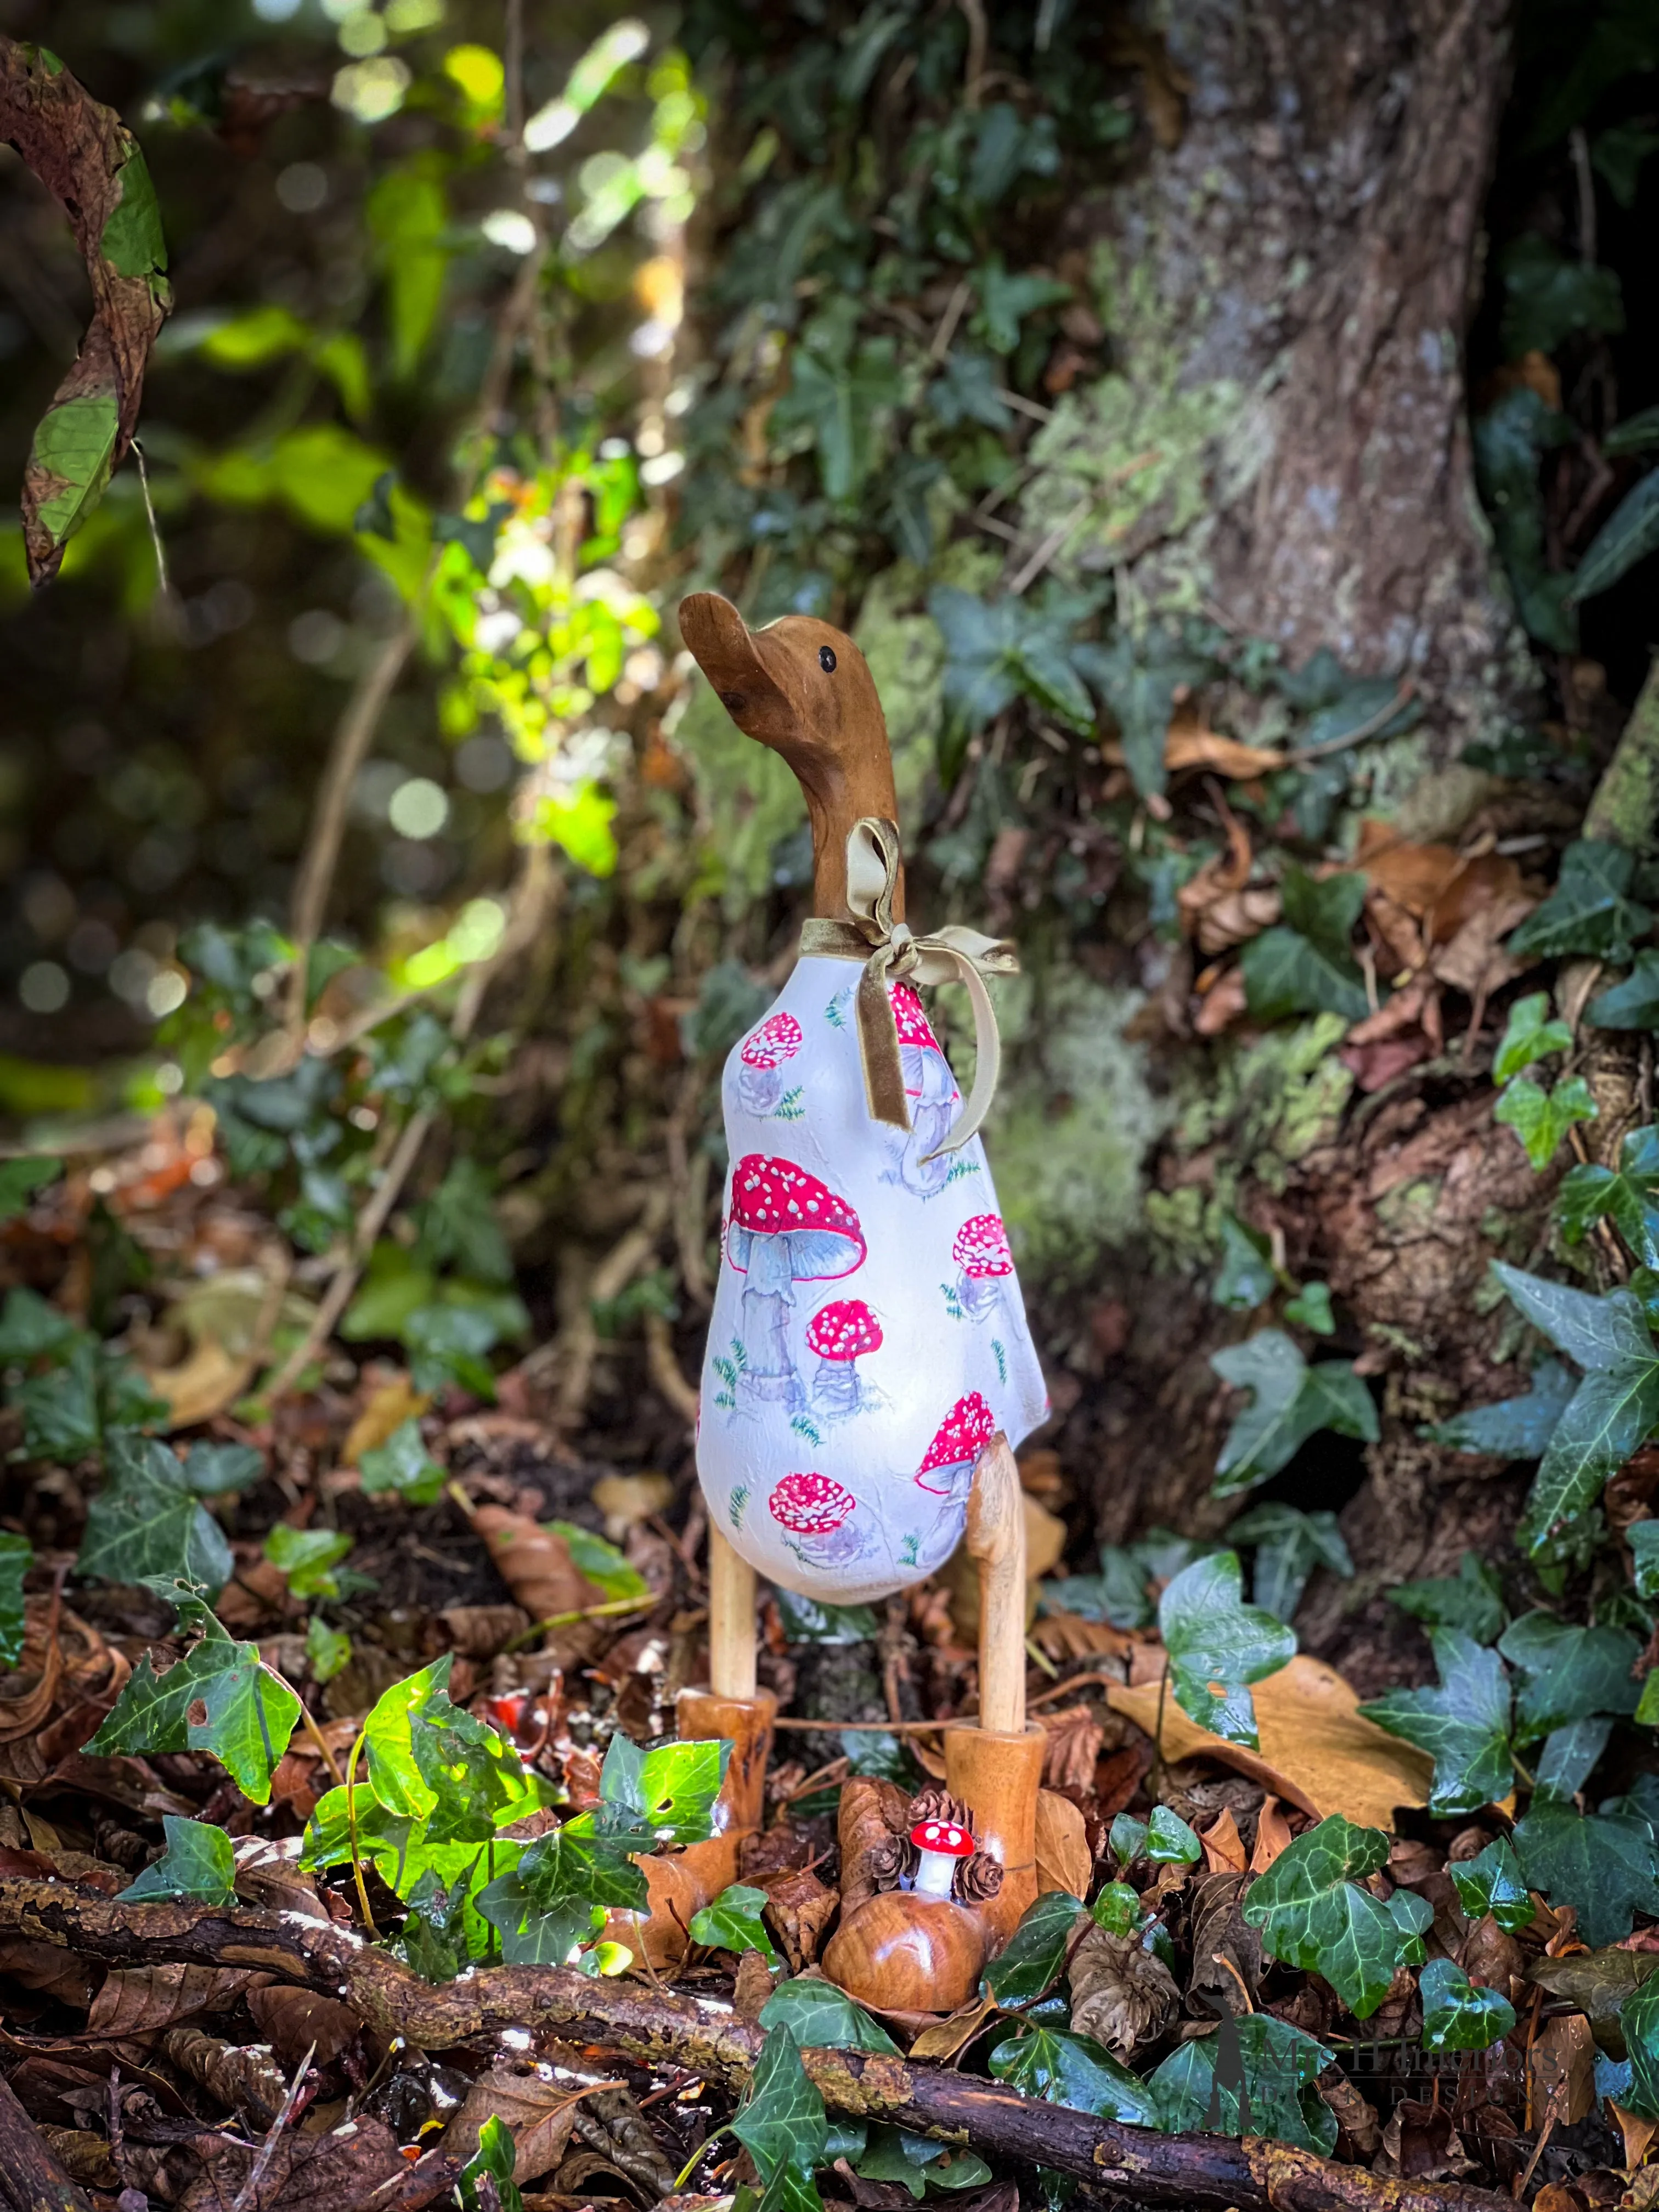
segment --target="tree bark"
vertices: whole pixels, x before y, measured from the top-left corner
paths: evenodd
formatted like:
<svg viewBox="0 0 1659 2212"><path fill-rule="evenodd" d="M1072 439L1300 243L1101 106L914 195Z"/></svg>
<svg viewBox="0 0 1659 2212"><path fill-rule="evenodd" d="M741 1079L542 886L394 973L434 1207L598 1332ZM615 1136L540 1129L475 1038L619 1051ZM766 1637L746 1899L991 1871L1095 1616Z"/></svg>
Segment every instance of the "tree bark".
<svg viewBox="0 0 1659 2212"><path fill-rule="evenodd" d="M8 2083L0 2079L0 2190L16 2212L91 2212L90 2200L56 2160Z"/></svg>
<svg viewBox="0 0 1659 2212"><path fill-rule="evenodd" d="M1490 719L1496 665L1508 660L1528 683L1528 665L1474 495L1462 350L1478 273L1480 223L1508 76L1506 0L1370 0L1335 11L1299 0L1176 0L1164 21L1170 57L1188 79L1185 129L1114 206L1124 258L1179 323L1182 382L1232 381L1245 392L1243 416L1231 434L1209 554L1213 604L1240 631L1275 640L1292 665L1327 647L1346 668L1414 675L1452 744Z"/></svg>
<svg viewBox="0 0 1659 2212"><path fill-rule="evenodd" d="M487 1966L450 1985L433 1986L346 1928L294 1914L161 1903L137 1905L76 1893L55 1881L0 1879L0 1929L125 1966L175 1961L255 1966L351 2004L374 2030L436 2050L507 2029L557 2027L563 2037L601 2045L649 2067L672 2063L741 2086L759 2057L764 2032L732 2014L712 2014L697 2002L623 1982L599 1982L565 1968ZM1163 2135L1045 2104L950 2069L865 2051L806 2050L802 2061L830 2109L970 2145L997 2159L1036 2161L1150 2206L1237 2208L1237 2212L1498 2212L1509 2200L1451 2184L1395 2182L1272 2142L1204 2135ZM18 2212L87 2212L83 2202L30 2199Z"/></svg>

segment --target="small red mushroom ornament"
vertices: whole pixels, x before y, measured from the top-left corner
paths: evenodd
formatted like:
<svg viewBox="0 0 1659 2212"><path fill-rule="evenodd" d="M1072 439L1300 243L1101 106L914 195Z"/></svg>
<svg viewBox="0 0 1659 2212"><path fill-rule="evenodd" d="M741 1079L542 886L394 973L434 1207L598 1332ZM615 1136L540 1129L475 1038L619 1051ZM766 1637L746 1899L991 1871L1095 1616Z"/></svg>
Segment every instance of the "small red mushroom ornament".
<svg viewBox="0 0 1659 2212"><path fill-rule="evenodd" d="M912 1886L915 1893L948 1900L958 1869L973 1856L975 1847L974 1838L967 1828L945 1820L929 1819L915 1824L909 1839L921 1855Z"/></svg>

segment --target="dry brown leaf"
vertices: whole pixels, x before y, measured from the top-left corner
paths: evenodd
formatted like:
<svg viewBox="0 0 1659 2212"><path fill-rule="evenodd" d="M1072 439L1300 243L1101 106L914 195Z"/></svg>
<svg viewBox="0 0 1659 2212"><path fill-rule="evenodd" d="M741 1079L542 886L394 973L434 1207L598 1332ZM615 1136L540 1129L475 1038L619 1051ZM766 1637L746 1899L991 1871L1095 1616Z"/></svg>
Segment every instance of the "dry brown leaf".
<svg viewBox="0 0 1659 2212"><path fill-rule="evenodd" d="M1202 767L1228 780L1246 781L1284 769L1287 757L1281 751L1251 746L1204 727L1195 708L1177 708L1165 738L1164 764L1172 773ZM1101 747L1103 757L1113 765L1124 766L1127 757L1121 740L1109 740Z"/></svg>
<svg viewBox="0 0 1659 2212"><path fill-rule="evenodd" d="M972 1997L953 2013L921 2028L910 2046L910 2057L948 2064L966 2046L984 2021L996 2010L995 1999L987 1994Z"/></svg>
<svg viewBox="0 0 1659 2212"><path fill-rule="evenodd" d="M1199 1839L1203 1848L1207 1869L1211 1872L1243 1873L1246 1869L1246 1856L1231 1808L1224 1806L1209 1830L1200 1832Z"/></svg>
<svg viewBox="0 0 1659 2212"><path fill-rule="evenodd" d="M1337 1812L1358 1824L1391 1828L1395 1808L1425 1805L1432 1759L1358 1716L1358 1697L1336 1671L1307 1654L1298 1654L1282 1670L1252 1686L1261 1748L1257 1753L1224 1741L1189 1721L1170 1697L1164 1699L1162 1754L1170 1763L1202 1754L1244 1773L1316 1819ZM1158 1692L1155 1682L1137 1687L1109 1685L1108 1702L1152 1736L1158 1725Z"/></svg>
<svg viewBox="0 0 1659 2212"><path fill-rule="evenodd" d="M123 2179L117 2170L108 2138L93 2131L42 2126L39 2130L41 2140L73 2179L111 2193L120 2191Z"/></svg>
<svg viewBox="0 0 1659 2212"><path fill-rule="evenodd" d="M1256 1838L1248 1869L1252 1874L1264 1873L1292 1840L1291 1832L1276 1797L1270 1794L1265 1797L1258 1814Z"/></svg>
<svg viewBox="0 0 1659 2212"><path fill-rule="evenodd" d="M156 1966L110 1971L91 2003L87 2023L88 2033L116 2038L153 2033L200 2014L228 2011L259 1977L254 1970L240 1968L217 1969L191 1964L166 1964Z"/></svg>
<svg viewBox="0 0 1659 2212"><path fill-rule="evenodd" d="M1037 1498L1021 1488L1026 1540L1026 1575L1029 1581L1035 1582L1048 1575L1059 1564L1066 1548L1068 1533L1065 1522L1042 1504Z"/></svg>
<svg viewBox="0 0 1659 2212"><path fill-rule="evenodd" d="M1246 988L1242 968L1235 964L1220 974L1206 991L1200 994L1199 1007L1192 1023L1195 1034L1205 1036L1219 1035L1247 1012Z"/></svg>
<svg viewBox="0 0 1659 2212"><path fill-rule="evenodd" d="M9 1978L23 1987L52 1996L77 2010L84 2010L90 2004L99 1970L92 1961L76 1958L58 1946L20 1937L0 1939L0 1977Z"/></svg>
<svg viewBox="0 0 1659 2212"><path fill-rule="evenodd" d="M143 1370L147 1388L167 1404L167 1414L163 1426L168 1429L188 1427L210 1419L227 1408L244 1392L252 1376L253 1362L229 1352L219 1341L209 1339L199 1341L182 1363L171 1368Z"/></svg>
<svg viewBox="0 0 1659 2212"><path fill-rule="evenodd" d="M406 2161L389 2126L370 2115L362 2112L323 2135L283 2132L267 2154L263 2146L205 2134L198 2137L204 2169L178 2201L177 2212L221 2212L241 2200L256 2158L264 2160L258 2195L258 2212L357 2212L390 2183L411 2179L419 2171Z"/></svg>
<svg viewBox="0 0 1659 2212"><path fill-rule="evenodd" d="M673 1500L674 1486L668 1476L659 1473L624 1474L612 1473L599 1478L590 1494L592 1503L605 1516L605 1534L612 1543L620 1543L631 1527L665 1510Z"/></svg>
<svg viewBox="0 0 1659 2212"><path fill-rule="evenodd" d="M341 1451L342 1465L356 1468L364 1451L381 1447L407 1419L418 1419L431 1403L430 1394L415 1391L408 1374L399 1373L372 1391L348 1433Z"/></svg>
<svg viewBox="0 0 1659 2212"><path fill-rule="evenodd" d="M1595 2045L1589 2021L1580 2012L1555 2016L1542 2026L1528 2054L1532 2107L1540 2119L1553 2099L1556 2125L1570 2126L1590 2115L1596 2105L1595 2081Z"/></svg>
<svg viewBox="0 0 1659 2212"><path fill-rule="evenodd" d="M249 1990L246 2000L248 2009L262 2035L283 2065L291 2070L313 2048L318 2066L327 2066L355 2041L363 2025L361 2017L348 2005L315 1992L289 1985L272 1984Z"/></svg>
<svg viewBox="0 0 1659 2212"><path fill-rule="evenodd" d="M288 2085L265 2048L234 2045L197 2028L179 2026L166 2032L161 2046L169 2060L228 2109L244 2111L260 2129L272 2125L284 2102Z"/></svg>
<svg viewBox="0 0 1659 2212"><path fill-rule="evenodd" d="M1322 2080L1317 2085L1320 2096L1329 2110L1334 2112L1357 2157L1367 2160L1374 2156L1381 2145L1382 2126L1376 2109L1352 2081L1333 2068L1328 2080Z"/></svg>
<svg viewBox="0 0 1659 2212"><path fill-rule="evenodd" d="M757 2021L774 1988L773 1973L763 1952L750 1948L740 1954L734 1978L732 2007L738 2018L751 2022Z"/></svg>
<svg viewBox="0 0 1659 2212"><path fill-rule="evenodd" d="M441 1612L437 1617L453 1649L465 1656L482 1660L492 1658L532 1625L530 1617L522 1607L508 1604L451 1607Z"/></svg>
<svg viewBox="0 0 1659 2212"><path fill-rule="evenodd" d="M514 2178L521 2183L533 2180L557 2167L571 2136L580 2098L615 2084L597 2084L573 2092L568 2082L547 2077L534 2065L498 2057L490 2069L474 2081L461 2107L443 2131L442 2148L447 2154L466 2158L477 2152L482 2125L492 2116L499 2117L513 2135L516 2154Z"/></svg>
<svg viewBox="0 0 1659 2212"><path fill-rule="evenodd" d="M1036 1816L1036 1861L1038 1893L1064 1890L1081 1900L1086 1899L1093 1868L1084 1815L1073 1802L1054 1791L1042 1789L1038 1795ZM1083 1787L1092 1781L1093 1761Z"/></svg>
<svg viewBox="0 0 1659 2212"><path fill-rule="evenodd" d="M840 1891L825 1886L811 1871L804 1870L779 1879L769 1886L764 1917L787 1957L793 1973L815 1961L822 1937L840 1902Z"/></svg>
<svg viewBox="0 0 1659 2212"><path fill-rule="evenodd" d="M1154 1954L1143 1949L1137 1936L1118 1936L1097 1925L1089 1927L1066 1968L1072 1998L1071 2024L1074 2032L1099 2042L1127 2060L1139 2045L1154 2040L1164 2032L1180 2007L1180 1990L1168 1967Z"/></svg>
<svg viewBox="0 0 1659 2212"><path fill-rule="evenodd" d="M1623 2139L1626 2166L1633 2170L1640 2166L1659 2129L1659 2121L1634 2114L1609 2098L1608 2105L1620 2127Z"/></svg>
<svg viewBox="0 0 1659 2212"><path fill-rule="evenodd" d="M572 1561L565 1539L526 1516L497 1505L478 1506L472 1516L473 1528L484 1540L495 1568L516 1601L526 1608L533 1621L592 1607L605 1601L605 1593L582 1576Z"/></svg>
<svg viewBox="0 0 1659 2212"><path fill-rule="evenodd" d="M1105 1736L1105 1728L1087 1705L1079 1705L1058 1712L1041 1716L1046 1735L1042 1780L1052 1789L1085 1790L1090 1788Z"/></svg>
<svg viewBox="0 0 1659 2212"><path fill-rule="evenodd" d="M872 1864L872 1854L882 1853L908 1827L909 1796L896 1784L883 1778L854 1777L842 1785L836 1817L841 1871L841 1894L843 1916L849 1914L875 1893L878 1887Z"/></svg>
<svg viewBox="0 0 1659 2212"><path fill-rule="evenodd" d="M1088 1620L1066 1611L1050 1612L1036 1621L1030 1632L1039 1649L1053 1660L1103 1656L1121 1656L1129 1650L1131 1640L1127 1634L1108 1623Z"/></svg>

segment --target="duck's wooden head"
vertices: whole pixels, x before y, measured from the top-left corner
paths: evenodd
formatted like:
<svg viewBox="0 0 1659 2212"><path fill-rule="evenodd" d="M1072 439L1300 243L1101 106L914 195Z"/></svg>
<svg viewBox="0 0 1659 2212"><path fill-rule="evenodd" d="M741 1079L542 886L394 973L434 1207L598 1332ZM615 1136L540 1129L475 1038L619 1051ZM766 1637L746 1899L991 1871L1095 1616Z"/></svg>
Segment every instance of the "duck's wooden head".
<svg viewBox="0 0 1659 2212"><path fill-rule="evenodd" d="M798 778L806 799L814 850L814 911L823 918L846 920L846 842L854 823L866 815L897 820L897 808L884 716L866 661L851 638L815 617L789 615L758 631L750 631L736 607L717 593L689 595L678 610L681 636L739 729L784 757ZM902 872L893 902L896 918L904 915Z"/></svg>

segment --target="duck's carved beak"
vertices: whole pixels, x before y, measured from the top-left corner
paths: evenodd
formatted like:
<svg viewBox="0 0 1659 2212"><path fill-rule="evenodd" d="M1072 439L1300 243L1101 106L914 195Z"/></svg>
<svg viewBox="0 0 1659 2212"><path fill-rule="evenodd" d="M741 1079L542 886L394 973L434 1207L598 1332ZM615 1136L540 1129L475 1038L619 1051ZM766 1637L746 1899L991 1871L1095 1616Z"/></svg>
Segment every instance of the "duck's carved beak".
<svg viewBox="0 0 1659 2212"><path fill-rule="evenodd" d="M778 748L798 726L798 712L784 685L787 656L774 644L769 653L768 634L750 632L736 606L718 593L699 592L681 601L678 617L683 640L740 730L760 742Z"/></svg>

